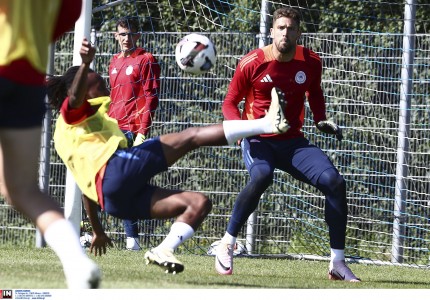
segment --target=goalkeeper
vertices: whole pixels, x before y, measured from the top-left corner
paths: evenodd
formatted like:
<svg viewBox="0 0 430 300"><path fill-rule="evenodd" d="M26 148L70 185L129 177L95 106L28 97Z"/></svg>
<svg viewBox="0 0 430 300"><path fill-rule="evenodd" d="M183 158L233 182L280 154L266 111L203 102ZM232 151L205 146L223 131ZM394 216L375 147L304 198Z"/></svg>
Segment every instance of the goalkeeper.
<svg viewBox="0 0 430 300"><path fill-rule="evenodd" d="M216 251L215 267L219 274L230 275L233 271L233 247L239 232L251 214L257 207L260 197L272 183L275 168L289 173L292 177L315 187L325 195L325 219L328 224L331 250L331 261L329 267L329 278L355 282L359 280L346 265L344 253L347 218L347 205L345 180L322 150L310 143L301 130L304 122L304 100L307 98L317 128L325 133L334 135L340 142L343 138L341 128L326 118L325 103L321 86L322 64L319 56L311 50L297 44L300 37L300 13L294 9L283 7L273 13L273 26L270 31L273 43L259 49L253 50L242 58L237 67L221 109L226 120L259 119L264 113L264 108L270 100L272 87L280 87L279 93L286 101L285 116L290 127L286 133L278 135L269 134L252 136L242 140L241 145L245 165L250 175L250 180L236 199L226 232ZM244 112L239 111L238 104L245 98Z"/></svg>
<svg viewBox="0 0 430 300"><path fill-rule="evenodd" d="M124 219L165 219L176 218L167 237L156 247L145 253L146 262L158 265L168 273L178 273L184 270L183 264L174 257L175 249L193 235L195 231L211 210L212 205L208 198L202 193L161 188L148 184L152 177L163 171L189 152L202 146L212 146L227 145L247 136L266 133L283 133L288 127L276 96L271 103L266 116L258 120L225 121L221 124L204 127L192 127L178 133L172 133L149 139L140 145L128 148L126 138L115 119L108 116L107 112L110 101L109 92L102 77L88 68L94 57L96 51L85 38L80 49L82 64L78 67L72 67L62 76L50 78L48 82L48 97L51 105L60 110L61 116L57 119L54 137L55 147L59 155L73 175L84 196L84 205L93 229L93 238L90 251L100 255L106 253L106 249L111 243L100 224L97 213L99 206L110 215Z"/></svg>
<svg viewBox="0 0 430 300"><path fill-rule="evenodd" d="M135 146L141 143L149 136L154 114L159 102L159 90L160 66L155 58L151 53L136 45L141 36L138 31L139 25L136 19L129 17L123 17L117 21L115 37L121 50L120 52L112 57L109 67L109 80L111 91L111 102L108 114L111 117L116 119L120 128L124 133L128 140L130 146ZM123 220L126 236L126 248L130 250L141 250L138 241L138 221L133 219Z"/></svg>

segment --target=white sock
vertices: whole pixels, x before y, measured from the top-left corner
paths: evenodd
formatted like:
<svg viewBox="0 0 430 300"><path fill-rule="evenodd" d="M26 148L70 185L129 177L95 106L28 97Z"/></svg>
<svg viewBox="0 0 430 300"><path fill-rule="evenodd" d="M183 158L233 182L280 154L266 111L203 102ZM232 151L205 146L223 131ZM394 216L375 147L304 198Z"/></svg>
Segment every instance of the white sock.
<svg viewBox="0 0 430 300"><path fill-rule="evenodd" d="M86 255L79 241L79 238L72 224L68 220L64 219L59 220L54 222L47 228L45 232L44 237L47 243L53 250L57 255L62 263L64 267L75 264L76 259L80 259Z"/></svg>
<svg viewBox="0 0 430 300"><path fill-rule="evenodd" d="M137 241L138 239L138 237L127 237L126 240L126 248L129 249L136 250L140 250L140 247Z"/></svg>
<svg viewBox="0 0 430 300"><path fill-rule="evenodd" d="M73 289L80 288L91 288L91 283L95 280L100 280L101 273L98 267L87 255L80 244L79 237L70 221L65 219L61 219L52 223L45 231L44 237L47 243L58 256L62 264L68 287Z"/></svg>
<svg viewBox="0 0 430 300"><path fill-rule="evenodd" d="M221 241L222 242L233 246L236 242L237 237L235 237L231 235L230 235L227 231Z"/></svg>
<svg viewBox="0 0 430 300"><path fill-rule="evenodd" d="M344 249L335 249L331 248L331 261L333 262L338 261L345 260L344 251Z"/></svg>
<svg viewBox="0 0 430 300"><path fill-rule="evenodd" d="M192 237L194 233L194 229L189 225L183 222L175 222L171 227L169 234L166 237L158 247L170 248L174 251L184 242L188 239Z"/></svg>
<svg viewBox="0 0 430 300"><path fill-rule="evenodd" d="M238 140L245 137L267 133L272 133L272 123L265 118L260 119L252 120L227 120L223 122L224 133L228 143L228 145L235 143Z"/></svg>
<svg viewBox="0 0 430 300"><path fill-rule="evenodd" d="M79 237L70 221L63 218L52 223L46 230L44 236L47 243L59 258L62 264L64 273L70 287L72 281L76 281L80 273L80 267L82 271L91 265L92 261L88 257L80 244ZM72 285L75 286L74 282Z"/></svg>

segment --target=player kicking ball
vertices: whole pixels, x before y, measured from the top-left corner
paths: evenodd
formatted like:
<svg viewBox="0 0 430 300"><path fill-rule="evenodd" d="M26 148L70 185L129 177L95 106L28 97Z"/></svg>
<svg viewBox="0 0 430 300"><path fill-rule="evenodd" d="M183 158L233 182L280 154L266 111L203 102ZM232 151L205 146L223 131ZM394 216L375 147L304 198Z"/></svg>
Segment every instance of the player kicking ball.
<svg viewBox="0 0 430 300"><path fill-rule="evenodd" d="M267 133L279 134L285 132L288 128L278 97L274 96L264 117L254 120L234 120L203 127L190 127L180 132L168 134L153 138L140 145L128 148L126 138L119 128L116 120L107 115L110 101L109 92L102 77L88 68L95 55L95 48L84 38L80 51L83 63L78 67L72 67L62 76L50 78L48 82L48 97L51 105L60 111L54 135L55 148L61 158L73 175L76 182L84 195L83 202L93 229L93 239L89 250L96 255L106 254L106 246L112 246L112 242L105 233L98 218L98 207L114 217L125 219L165 219L176 218L166 238L156 247L146 252L144 256L147 262L162 267L166 273L178 273L184 271L184 266L174 255L174 251L183 243L191 237L212 209L212 204L206 195L198 192L165 189L148 183L155 175L165 171L179 159L191 151L203 146L219 146L233 144L244 137Z"/></svg>

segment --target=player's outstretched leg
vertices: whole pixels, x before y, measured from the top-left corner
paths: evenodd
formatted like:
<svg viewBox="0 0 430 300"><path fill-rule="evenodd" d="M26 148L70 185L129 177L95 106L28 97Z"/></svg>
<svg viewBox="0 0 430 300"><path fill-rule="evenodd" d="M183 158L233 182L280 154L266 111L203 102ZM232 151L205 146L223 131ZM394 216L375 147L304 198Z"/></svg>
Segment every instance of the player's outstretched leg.
<svg viewBox="0 0 430 300"><path fill-rule="evenodd" d="M164 269L165 273L177 274L183 271L184 267L183 263L178 260L174 255L172 249L164 248L160 247L156 247L146 252L144 256L146 264L153 264L157 265L163 269Z"/></svg>
<svg viewBox="0 0 430 300"><path fill-rule="evenodd" d="M361 280L353 274L353 273L350 269L346 264L345 260L341 260L339 261L332 261L329 266L329 271L328 275L330 280L340 280L352 282L361 282Z"/></svg>

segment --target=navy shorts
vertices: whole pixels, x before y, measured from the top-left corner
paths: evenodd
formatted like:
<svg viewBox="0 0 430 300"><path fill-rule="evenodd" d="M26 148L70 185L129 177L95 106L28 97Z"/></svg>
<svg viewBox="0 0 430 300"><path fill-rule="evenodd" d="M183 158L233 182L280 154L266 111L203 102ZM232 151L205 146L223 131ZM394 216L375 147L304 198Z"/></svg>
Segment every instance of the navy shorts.
<svg viewBox="0 0 430 300"><path fill-rule="evenodd" d="M102 190L104 198L104 210L111 215L123 219L150 219L150 209L152 196L156 187L148 183L157 174L161 172L166 171L168 167L164 155L159 138L155 138L149 139L140 145L134 147L117 150L108 161L105 172L102 185Z"/></svg>
<svg viewBox="0 0 430 300"><path fill-rule="evenodd" d="M46 86L35 86L19 84L3 78L0 78L0 128L12 128L21 129L42 126L42 122L46 111L46 106L45 102L46 90Z"/></svg>
<svg viewBox="0 0 430 300"><path fill-rule="evenodd" d="M332 168L336 169L326 154L319 148L311 143L305 138L297 138L285 140L277 140L265 138L252 137L243 140L241 145L245 164L252 178L253 172L259 172L259 168L263 166L269 168L272 174L275 168L288 173L297 179L304 182L315 186L321 174L326 170Z"/></svg>

